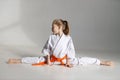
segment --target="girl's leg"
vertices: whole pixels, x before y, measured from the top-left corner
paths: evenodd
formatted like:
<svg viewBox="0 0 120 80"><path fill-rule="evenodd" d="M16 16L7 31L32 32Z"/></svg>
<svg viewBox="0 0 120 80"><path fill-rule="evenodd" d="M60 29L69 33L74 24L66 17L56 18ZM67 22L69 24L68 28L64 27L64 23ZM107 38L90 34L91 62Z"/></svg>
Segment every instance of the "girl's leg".
<svg viewBox="0 0 120 80"><path fill-rule="evenodd" d="M10 64L17 64L22 63L21 60L22 59L15 59L11 58L13 59L9 59L7 63Z"/></svg>
<svg viewBox="0 0 120 80"><path fill-rule="evenodd" d="M74 63L79 65L100 65L100 60L96 58L88 57L82 57L75 59ZM76 62L77 62L78 63L76 63Z"/></svg>
<svg viewBox="0 0 120 80"><path fill-rule="evenodd" d="M16 64L20 63L33 64L41 62L44 62L46 60L45 57L25 57L21 59L15 59L13 58L8 60L8 64Z"/></svg>
<svg viewBox="0 0 120 80"><path fill-rule="evenodd" d="M100 61L100 65L111 66L113 66L113 62L111 61Z"/></svg>
<svg viewBox="0 0 120 80"><path fill-rule="evenodd" d="M78 64L86 65L89 64L94 64L107 66L113 66L113 62L111 61L103 61L96 58L86 57L80 57L82 58L78 58ZM76 60L75 62L77 62Z"/></svg>

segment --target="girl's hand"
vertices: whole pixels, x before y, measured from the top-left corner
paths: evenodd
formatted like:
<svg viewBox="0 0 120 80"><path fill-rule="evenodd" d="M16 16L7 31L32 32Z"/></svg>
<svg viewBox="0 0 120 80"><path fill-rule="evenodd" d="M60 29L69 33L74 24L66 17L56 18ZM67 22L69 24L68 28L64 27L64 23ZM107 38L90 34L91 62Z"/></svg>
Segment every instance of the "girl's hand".
<svg viewBox="0 0 120 80"><path fill-rule="evenodd" d="M50 61L50 55L47 55L47 64L51 66L52 65Z"/></svg>
<svg viewBox="0 0 120 80"><path fill-rule="evenodd" d="M72 66L74 65L70 64L70 60L67 55L66 63L65 66L70 68L74 67Z"/></svg>
<svg viewBox="0 0 120 80"><path fill-rule="evenodd" d="M71 68L74 66L70 64L66 64L65 66Z"/></svg>
<svg viewBox="0 0 120 80"><path fill-rule="evenodd" d="M52 62L51 64L50 60L46 63L50 66L52 66Z"/></svg>

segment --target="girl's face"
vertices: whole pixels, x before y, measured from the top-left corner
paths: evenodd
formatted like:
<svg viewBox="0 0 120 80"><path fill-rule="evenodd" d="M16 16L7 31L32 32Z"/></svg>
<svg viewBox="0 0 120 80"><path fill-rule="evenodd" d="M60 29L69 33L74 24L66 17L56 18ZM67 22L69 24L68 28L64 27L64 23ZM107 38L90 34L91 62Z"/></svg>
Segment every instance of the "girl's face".
<svg viewBox="0 0 120 80"><path fill-rule="evenodd" d="M61 27L60 27L55 24L52 26L52 30L53 34L59 34L61 30Z"/></svg>

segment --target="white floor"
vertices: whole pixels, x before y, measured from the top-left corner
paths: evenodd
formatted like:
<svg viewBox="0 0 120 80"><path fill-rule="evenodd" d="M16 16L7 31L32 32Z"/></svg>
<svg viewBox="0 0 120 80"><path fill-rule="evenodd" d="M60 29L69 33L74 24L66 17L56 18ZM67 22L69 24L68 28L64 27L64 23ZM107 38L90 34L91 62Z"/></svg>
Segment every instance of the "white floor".
<svg viewBox="0 0 120 80"><path fill-rule="evenodd" d="M56 65L50 66L44 66L34 67L29 64L15 64L17 65L11 64L6 64L6 61L10 58L20 58L30 56L39 56L38 52L39 50L38 48L32 47L23 47L7 46L0 46L0 80L119 80L120 78L119 74L120 72L120 53L106 52L93 52L95 51L87 52L87 51L76 53L77 57L80 56L84 56L95 57L106 60L111 60L115 62L115 66L114 67L102 66L91 65L83 66L77 66L72 68L68 68L61 66Z"/></svg>

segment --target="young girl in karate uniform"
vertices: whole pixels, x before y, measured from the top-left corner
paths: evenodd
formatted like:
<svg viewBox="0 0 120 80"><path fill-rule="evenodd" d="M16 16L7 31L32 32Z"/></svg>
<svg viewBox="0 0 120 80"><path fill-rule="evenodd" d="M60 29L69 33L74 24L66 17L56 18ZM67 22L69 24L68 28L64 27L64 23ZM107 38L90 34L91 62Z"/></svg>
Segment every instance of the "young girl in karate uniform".
<svg viewBox="0 0 120 80"><path fill-rule="evenodd" d="M84 65L93 64L100 65L111 66L113 63L110 61L102 61L96 58L86 57L80 57L76 58L75 55L75 51L72 39L70 35L69 34L69 26L67 21L65 20L59 19L55 19L52 24L52 30L53 34L49 36L49 38L46 43L42 51L42 55L43 54L46 56L36 57L25 57L21 59L9 59L8 62L9 64L26 63L32 64L33 66L37 66L47 64L49 65L58 64L66 65L68 67L72 67L74 65Z"/></svg>

